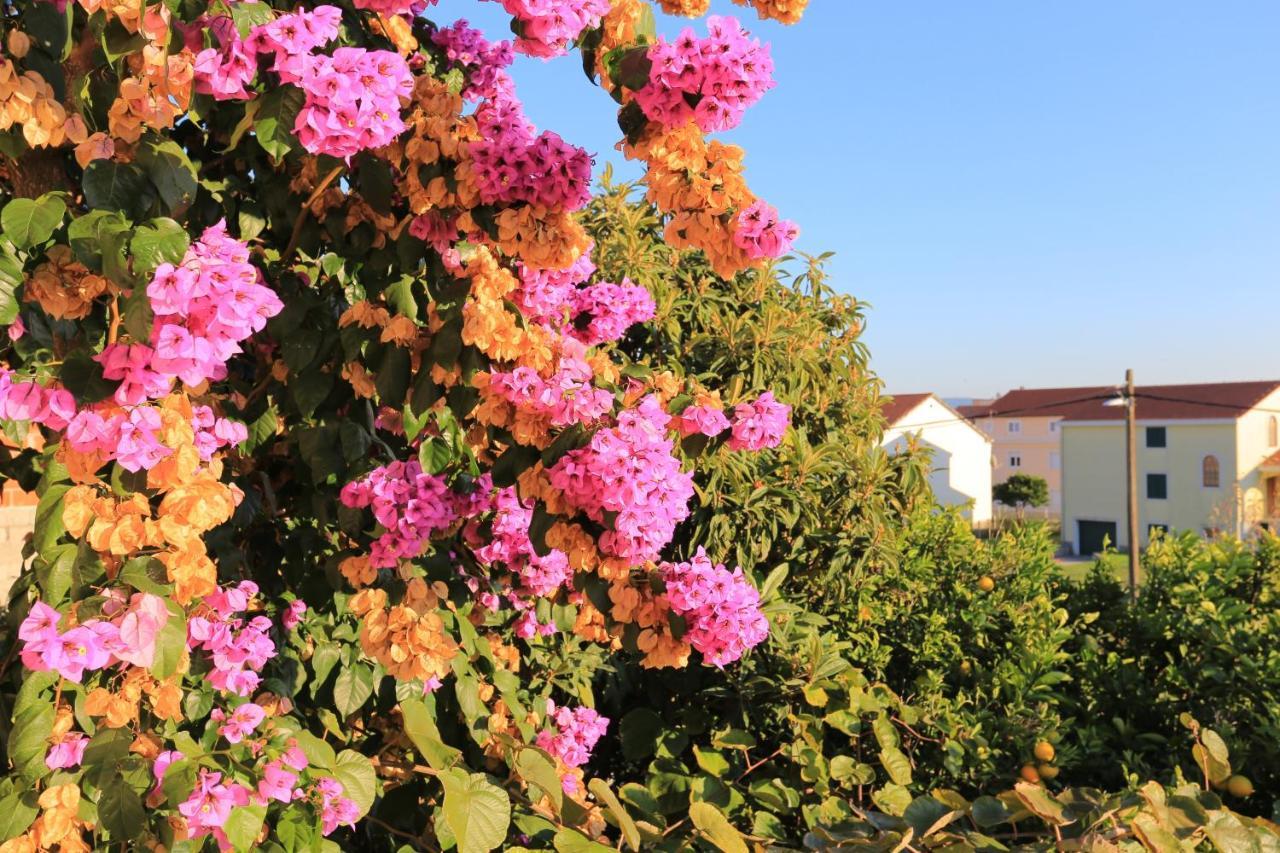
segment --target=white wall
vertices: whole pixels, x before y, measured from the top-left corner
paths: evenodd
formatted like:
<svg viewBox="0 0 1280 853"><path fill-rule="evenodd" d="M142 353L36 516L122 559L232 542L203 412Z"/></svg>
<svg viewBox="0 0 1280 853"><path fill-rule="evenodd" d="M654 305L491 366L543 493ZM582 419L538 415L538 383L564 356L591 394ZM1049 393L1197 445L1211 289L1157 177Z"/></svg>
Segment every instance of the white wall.
<svg viewBox="0 0 1280 853"><path fill-rule="evenodd" d="M931 396L923 401L885 431L881 444L892 452L898 452L906 446L910 436L916 436L919 443L933 452L933 470L930 481L938 501L946 505L970 505L965 513L975 525L986 525L992 520L992 449L991 440L953 410Z"/></svg>

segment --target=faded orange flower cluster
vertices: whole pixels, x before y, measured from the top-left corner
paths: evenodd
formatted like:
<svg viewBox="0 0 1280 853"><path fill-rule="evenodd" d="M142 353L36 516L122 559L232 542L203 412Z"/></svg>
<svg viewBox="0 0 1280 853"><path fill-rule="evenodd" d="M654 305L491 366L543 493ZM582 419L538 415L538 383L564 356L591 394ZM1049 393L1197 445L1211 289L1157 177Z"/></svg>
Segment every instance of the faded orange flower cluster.
<svg viewBox="0 0 1280 853"><path fill-rule="evenodd" d="M138 722L141 699L145 696L155 716L163 720L181 721L183 717L181 706L183 695L179 682L181 674L176 674L162 682L152 677L147 670L137 667L130 667L114 690L103 687L93 688L85 697L84 712L90 716L102 719L100 724L113 728L121 728ZM186 671L187 662L185 654L180 670Z"/></svg>
<svg viewBox="0 0 1280 853"><path fill-rule="evenodd" d="M458 646L444 628L443 620L436 611L439 601L434 592L421 597L411 607L403 604L388 608L386 591L379 589L365 588L351 598L348 605L352 613L362 620L360 639L363 652L381 663L392 676L404 680L418 679L424 682L432 678L444 679L450 671L450 662L458 652Z"/></svg>
<svg viewBox="0 0 1280 853"><path fill-rule="evenodd" d="M0 853L34 853L56 849L63 853L86 853L91 849L83 837L83 832L92 825L80 818L80 790L75 782L49 787L39 795L38 802L41 812L27 832L0 844Z"/></svg>
<svg viewBox="0 0 1280 853"><path fill-rule="evenodd" d="M689 17L698 17L706 13L710 7L710 0L660 0L660 5L665 13Z"/></svg>
<svg viewBox="0 0 1280 853"><path fill-rule="evenodd" d="M516 315L506 308L504 300L519 284L510 270L500 266L487 247L480 247L465 264L463 274L472 280L471 297L463 308L462 342L474 346L495 361L518 362L541 372L549 367L552 356L546 332L537 327L523 328Z"/></svg>
<svg viewBox="0 0 1280 853"><path fill-rule="evenodd" d="M117 289L104 277L90 273L88 269L74 259L70 247L56 244L47 251L45 260L29 275L24 288L25 300L38 302L45 311L56 319L80 319L88 315L95 300L109 290L113 292Z"/></svg>
<svg viewBox="0 0 1280 853"><path fill-rule="evenodd" d="M707 141L696 126L692 123L668 133L654 124L634 145L623 143L623 151L628 158L644 160L648 166L646 176L647 198L671 217L664 230L665 240L675 248L698 248L704 251L716 273L725 278L756 264L733 240L737 213L756 201L742 176L743 149L716 141Z"/></svg>
<svg viewBox="0 0 1280 853"><path fill-rule="evenodd" d="M798 22L801 18L810 0L733 0L737 5L754 7L760 19L772 19L788 25Z"/></svg>
<svg viewBox="0 0 1280 853"><path fill-rule="evenodd" d="M118 499L96 475L103 461L95 455L79 453L64 443L57 453L77 483L64 495L63 522L71 536L82 538L112 566L139 552L149 551L167 567L169 580L175 584L174 598L183 605L216 589L216 568L208 554L201 535L228 520L243 496L236 487L220 482L222 463L216 459L202 464L195 446L190 399L185 394L172 394L158 403L162 424L159 441L174 452L148 471L147 487L162 496L154 510L146 494L136 492Z"/></svg>
<svg viewBox="0 0 1280 853"><path fill-rule="evenodd" d="M83 142L87 135L83 121L77 116L68 116L64 107L57 99L53 88L39 73L30 70L20 73L8 57L0 63L0 131L7 131L16 125L21 127L25 141L33 148L61 146L66 141Z"/></svg>

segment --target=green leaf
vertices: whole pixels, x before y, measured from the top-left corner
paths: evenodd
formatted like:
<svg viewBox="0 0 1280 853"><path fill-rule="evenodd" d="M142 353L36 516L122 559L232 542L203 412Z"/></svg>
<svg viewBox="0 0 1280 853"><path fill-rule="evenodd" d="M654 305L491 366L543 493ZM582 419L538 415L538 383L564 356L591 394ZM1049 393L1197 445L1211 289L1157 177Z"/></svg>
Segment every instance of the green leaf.
<svg viewBox="0 0 1280 853"><path fill-rule="evenodd" d="M515 759L515 769L520 778L536 787L539 793L534 799L540 799L542 795L549 797L557 815L563 806L563 787L560 775L556 770L554 763L545 753L538 749L526 746L518 752Z"/></svg>
<svg viewBox="0 0 1280 853"><path fill-rule="evenodd" d="M881 749L879 755L880 763L885 769L894 783L904 786L909 785L912 780L912 769L910 759L896 747Z"/></svg>
<svg viewBox="0 0 1280 853"><path fill-rule="evenodd" d="M307 418L311 416L319 406L329 396L334 384L333 375L316 370L305 372L293 379L289 386L290 394L302 417Z"/></svg>
<svg viewBox="0 0 1280 853"><path fill-rule="evenodd" d="M135 158L159 193L160 200L171 216L181 216L195 200L198 184L196 170L183 149L171 140L160 140L148 138L142 141L136 149Z"/></svg>
<svg viewBox="0 0 1280 853"><path fill-rule="evenodd" d="M102 365L84 351L77 351L65 358L60 374L60 379L65 387L76 399L79 403L92 403L101 401L113 393L118 383L104 378Z"/></svg>
<svg viewBox="0 0 1280 853"><path fill-rule="evenodd" d="M362 664L354 664L342 670L338 676L333 689L335 705L339 713L345 717L353 714L365 704L373 694L373 674L370 668Z"/></svg>
<svg viewBox="0 0 1280 853"><path fill-rule="evenodd" d="M646 708L636 708L625 715L621 721L619 730L624 757L631 761L638 761L653 754L663 725L662 718L653 710Z"/></svg>
<svg viewBox="0 0 1280 853"><path fill-rule="evenodd" d="M442 812L455 838L459 853L485 853L498 847L505 841L511 813L510 799L506 791L490 782L484 773L469 774L462 768L453 768L439 775L445 794Z"/></svg>
<svg viewBox="0 0 1280 853"><path fill-rule="evenodd" d="M64 62L69 55L72 43L72 9L60 10L56 4L34 4L24 9L22 16L22 30L31 38L33 46L57 62Z"/></svg>
<svg viewBox="0 0 1280 853"><path fill-rule="evenodd" d="M1043 787L1024 781L1020 781L1015 784L1015 792L1018 798L1028 810L1050 823L1061 826L1074 822L1067 815L1063 804L1057 800Z"/></svg>
<svg viewBox="0 0 1280 853"><path fill-rule="evenodd" d="M161 784L162 791L168 803L175 807L189 798L196 784L198 771L198 765L196 761L184 758L174 762L166 767Z"/></svg>
<svg viewBox="0 0 1280 853"><path fill-rule="evenodd" d="M67 229L69 243L78 260L91 269L99 271L103 270L103 256L110 236L128 232L132 226L119 212L107 210L95 210L72 220Z"/></svg>
<svg viewBox="0 0 1280 853"><path fill-rule="evenodd" d="M143 217L156 198L156 190L141 167L137 165L119 163L109 160L95 160L85 169L82 184L86 203L90 208L114 212L118 211L135 220Z"/></svg>
<svg viewBox="0 0 1280 853"><path fill-rule="evenodd" d="M24 281L24 274L22 265L11 253L6 246L0 252L0 324L10 325L18 315L20 308L19 301L16 296L16 290Z"/></svg>
<svg viewBox="0 0 1280 853"><path fill-rule="evenodd" d="M345 750L338 754L332 771L333 775L343 786L345 796L355 802L360 810L359 817L363 817L371 808L378 790L377 778L371 762L366 756L353 750Z"/></svg>
<svg viewBox="0 0 1280 853"><path fill-rule="evenodd" d="M140 274L149 274L164 262L175 265L180 264L190 244L189 236L179 223L169 218L157 218L137 227L130 243L130 250L134 258L134 270Z"/></svg>
<svg viewBox="0 0 1280 853"><path fill-rule="evenodd" d="M694 825L700 830L715 847L724 853L748 853L748 849L740 834L732 825L720 809L706 802L693 802L689 808L689 816Z"/></svg>
<svg viewBox="0 0 1280 853"><path fill-rule="evenodd" d="M318 642L310 660L314 675L309 688L313 697L323 687L334 667L339 663L341 655L338 645L331 642Z"/></svg>
<svg viewBox="0 0 1280 853"><path fill-rule="evenodd" d="M183 653L186 649L187 627L185 611L170 598L166 603L169 610L170 617L156 637L155 655L150 671L155 678L162 680L169 678L177 671Z"/></svg>
<svg viewBox="0 0 1280 853"><path fill-rule="evenodd" d="M293 132L294 124L305 100L303 91L295 86L283 85L257 98L259 105L254 116L253 127L258 142L271 157L278 160L291 150L296 142Z"/></svg>
<svg viewBox="0 0 1280 853"><path fill-rule="evenodd" d="M63 498L71 487L68 483L49 486L40 497L36 510L33 537L33 544L37 553L42 553L51 548L67 532L63 520Z"/></svg>
<svg viewBox="0 0 1280 853"><path fill-rule="evenodd" d="M229 841L236 851L245 851L254 849L258 837L261 832L267 809L265 805L246 805L233 808L223 827Z"/></svg>
<svg viewBox="0 0 1280 853"><path fill-rule="evenodd" d="M961 812L953 809L931 796L923 796L913 800L901 816L914 828L916 839L923 839L942 829L961 816Z"/></svg>
<svg viewBox="0 0 1280 853"><path fill-rule="evenodd" d="M609 786L603 779L593 778L588 782L588 789L598 801L604 804L607 810L607 814L613 818L613 822L617 825L628 845L634 850L639 851L641 847L641 836L635 822Z"/></svg>
<svg viewBox="0 0 1280 853"><path fill-rule="evenodd" d="M0 841L7 841L24 833L34 821L38 813L38 793L33 790L15 789L0 800Z"/></svg>
<svg viewBox="0 0 1280 853"><path fill-rule="evenodd" d="M1223 810L1215 813L1205 829L1215 848L1223 853L1260 853L1262 846L1259 841L1262 830L1255 832L1243 823L1241 819L1231 812ZM1268 849L1275 850L1275 845L1271 844Z"/></svg>
<svg viewBox="0 0 1280 853"><path fill-rule="evenodd" d="M27 249L47 241L62 221L66 213L66 205L60 195L47 193L36 199L19 198L9 202L0 213L0 224L6 237L19 249Z"/></svg>
<svg viewBox="0 0 1280 853"><path fill-rule="evenodd" d="M15 711L13 722L8 739L8 756L18 774L28 779L39 779L49 771L44 762L48 747L48 739L52 734L55 715L52 700L37 700Z"/></svg>
<svg viewBox="0 0 1280 853"><path fill-rule="evenodd" d="M136 342L145 343L150 340L154 319L154 314L146 288L140 284L134 287L123 303L122 311L124 328Z"/></svg>
<svg viewBox="0 0 1280 853"><path fill-rule="evenodd" d="M553 839L553 845L557 853L612 853L613 848L598 843L587 837L581 833L569 828L565 828L558 831Z"/></svg>
<svg viewBox="0 0 1280 853"><path fill-rule="evenodd" d="M461 755L459 751L443 742L434 719L423 701L416 699L408 699L400 702L405 731L424 760L435 770L444 770L456 762Z"/></svg>
<svg viewBox="0 0 1280 853"><path fill-rule="evenodd" d="M252 453L275 436L279 425L279 412L274 404L267 408L254 422L247 427L248 436L242 446L242 450L246 453Z"/></svg>
<svg viewBox="0 0 1280 853"><path fill-rule="evenodd" d="M324 770L330 770L336 765L336 754L332 746L309 732L305 731L300 731L293 734L300 748L308 759L308 763Z"/></svg>
<svg viewBox="0 0 1280 853"><path fill-rule="evenodd" d="M117 579L138 591L160 596L168 596L172 594L172 587L167 581L167 571L163 563L151 556L142 556L128 560L120 571Z"/></svg>
<svg viewBox="0 0 1280 853"><path fill-rule="evenodd" d="M989 796L982 796L974 800L971 807L971 816L978 826L985 829L999 825L1008 821L1013 814L999 799Z"/></svg>
<svg viewBox="0 0 1280 853"><path fill-rule="evenodd" d="M892 783L890 783L872 793L872 801L882 810L888 814L898 816L903 814L912 801L912 796L906 787Z"/></svg>
<svg viewBox="0 0 1280 853"><path fill-rule="evenodd" d="M138 794L120 775L116 775L103 789L97 804L99 820L102 826L110 832L113 840L120 841L136 839L143 835L147 826L147 820L141 799Z"/></svg>

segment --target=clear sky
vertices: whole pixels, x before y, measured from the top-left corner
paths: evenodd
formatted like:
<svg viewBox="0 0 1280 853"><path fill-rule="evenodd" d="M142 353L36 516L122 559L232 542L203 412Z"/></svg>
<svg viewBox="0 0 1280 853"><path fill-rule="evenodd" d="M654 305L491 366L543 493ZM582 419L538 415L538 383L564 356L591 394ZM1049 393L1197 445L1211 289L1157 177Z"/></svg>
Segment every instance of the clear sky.
<svg viewBox="0 0 1280 853"><path fill-rule="evenodd" d="M1009 388L1118 382L1132 366L1140 383L1280 378L1280 3L1275 0L1076 0L1066 3L1001 0L886 2L812 0L803 22L791 28L756 20L752 11L715 0L712 10L739 15L752 31L773 44L778 84L725 139L745 146L751 187L802 226L799 249L837 252L831 266L837 288L870 303L868 341L875 368L891 391L935 391L947 396L986 396ZM598 169L612 160L624 176L639 174L613 150L612 100L587 83L577 55L552 62L517 59L516 80L531 120L596 153ZM465 16L495 37L507 32L499 4L472 0L443 0L428 15L442 22ZM674 33L689 22L660 16L659 30Z"/></svg>

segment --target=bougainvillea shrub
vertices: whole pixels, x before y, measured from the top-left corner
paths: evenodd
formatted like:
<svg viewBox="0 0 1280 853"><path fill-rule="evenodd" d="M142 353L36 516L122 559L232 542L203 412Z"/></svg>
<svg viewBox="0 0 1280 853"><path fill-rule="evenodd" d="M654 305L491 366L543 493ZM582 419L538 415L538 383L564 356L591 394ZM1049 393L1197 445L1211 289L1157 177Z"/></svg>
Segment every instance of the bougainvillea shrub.
<svg viewBox="0 0 1280 853"><path fill-rule="evenodd" d="M647 668L733 667L770 635L751 565L671 544L696 495L692 474L701 456L766 452L783 441L791 410L765 387L710 390L685 373L647 368L615 345L656 311L648 288L597 274L579 212L589 201L593 156L524 116L510 68L515 53L552 59L576 50L589 77L615 97L622 153L640 162L670 245L699 250L721 276L760 267L787 253L798 230L744 183L741 149L703 135L729 129L772 85L770 50L732 17L712 17L669 40L655 36L654 11L644 0L503 0L515 38L499 42L461 22L433 22L430 0L321 3L25 1L6 6L0 79L0 320L7 332L0 373L0 416L9 447L3 472L39 494L36 525L10 604L12 638L4 661L11 774L0 785L0 849L382 849L392 844L477 851L516 845L586 850L659 840L588 767L593 750L618 727L593 707L592 676L621 660ZM713 806L693 816L689 838L737 836ZM762 17L794 22L803 1L742 0ZM698 16L707 4L662 2L664 11Z"/></svg>

